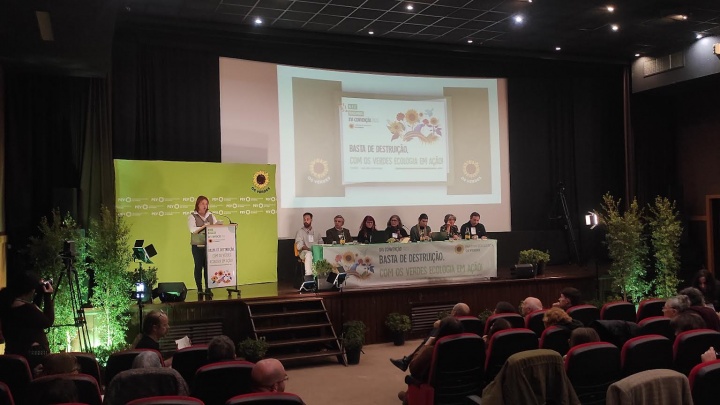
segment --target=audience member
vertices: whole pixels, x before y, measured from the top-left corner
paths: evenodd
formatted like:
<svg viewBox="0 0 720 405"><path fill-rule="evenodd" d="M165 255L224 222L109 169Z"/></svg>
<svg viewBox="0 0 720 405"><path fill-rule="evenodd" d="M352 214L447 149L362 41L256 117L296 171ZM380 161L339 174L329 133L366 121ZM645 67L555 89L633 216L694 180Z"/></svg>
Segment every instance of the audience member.
<svg viewBox="0 0 720 405"><path fill-rule="evenodd" d="M40 369L39 376L59 375L66 374L78 374L80 369L78 362L75 356L67 353L57 353L53 354L50 354L45 357L42 363L42 368Z"/></svg>
<svg viewBox="0 0 720 405"><path fill-rule="evenodd" d="M0 291L0 323L5 341L5 354L13 354L25 357L32 369L38 366L50 351L49 344L45 330L54 324L54 304L52 298L53 288L51 284L30 273L23 273L10 279L8 287ZM38 307L43 304L42 310Z"/></svg>
<svg viewBox="0 0 720 405"><path fill-rule="evenodd" d="M258 361L258 362L254 365L251 374L254 392L285 392L285 383L289 378L281 362L276 359L269 358Z"/></svg>
<svg viewBox="0 0 720 405"><path fill-rule="evenodd" d="M133 369L148 368L159 368L163 367L163 363L159 357L155 352L146 351L140 353L134 358L131 366Z"/></svg>
<svg viewBox="0 0 720 405"><path fill-rule="evenodd" d="M303 227L296 232L295 243L300 259L304 262L305 277L305 281L310 281L314 279L312 268L313 258L311 249L314 244L321 243L321 237L319 232L315 232L312 227L313 215L309 212L303 213Z"/></svg>
<svg viewBox="0 0 720 405"><path fill-rule="evenodd" d="M569 340L569 347L571 348L581 344L595 342L599 342L600 338L596 330L592 328L588 327L578 327L572 331Z"/></svg>
<svg viewBox="0 0 720 405"><path fill-rule="evenodd" d="M583 326L582 322L571 318L562 308L554 307L549 309L545 313L543 317L543 321L545 325L545 329L551 326L557 326L571 331L578 328Z"/></svg>
<svg viewBox="0 0 720 405"><path fill-rule="evenodd" d="M522 301L521 306L521 315L526 316L534 311L543 309L542 302L538 298L534 297L527 297Z"/></svg>
<svg viewBox="0 0 720 405"><path fill-rule="evenodd" d="M232 340L228 337L224 335L220 335L213 338L208 345L208 358L209 362L217 362L235 360L236 356L235 346Z"/></svg>
<svg viewBox="0 0 720 405"><path fill-rule="evenodd" d="M79 397L77 387L73 380L62 378L56 378L43 385L43 389L34 390L28 393L27 403L28 402L34 405L47 405L69 403L78 403Z"/></svg>
<svg viewBox="0 0 720 405"><path fill-rule="evenodd" d="M387 227L385 230L388 239L393 239L398 240L409 236L402 223L401 218L397 215L392 215L389 219L387 223Z"/></svg>
<svg viewBox="0 0 720 405"><path fill-rule="evenodd" d="M327 230L325 240L326 243L348 243L353 241L352 237L348 229L343 227L344 223L344 219L341 214L334 217L334 227Z"/></svg>
<svg viewBox="0 0 720 405"><path fill-rule="evenodd" d="M167 334L169 330L169 321L167 316L162 310L152 310L144 317L142 328L142 334L139 341L136 343L135 348L140 349L152 349L160 351L159 340Z"/></svg>
<svg viewBox="0 0 720 405"><path fill-rule="evenodd" d="M687 310L678 314L670 320L670 327L675 331L675 335L679 334L686 331L698 329L702 329L706 328L706 324L702 317L696 313Z"/></svg>
<svg viewBox="0 0 720 405"><path fill-rule="evenodd" d="M667 299L662 309L663 314L664 316L672 319L680 313L687 309L690 305L689 298L685 295L677 295L677 296Z"/></svg>
<svg viewBox="0 0 720 405"><path fill-rule="evenodd" d="M435 342L443 337L464 332L462 323L454 316L447 316L441 320L437 335L429 338L413 358L409 366L412 377L419 381L425 382L427 379L432 359L434 346ZM397 397L406 404L406 391L400 391Z"/></svg>
<svg viewBox="0 0 720 405"><path fill-rule="evenodd" d="M484 226L480 221L480 214L476 212L472 212L470 216L470 220L466 223L461 226L460 233L462 238L471 239L487 239L487 234L486 230Z"/></svg>
<svg viewBox="0 0 720 405"><path fill-rule="evenodd" d="M701 362L708 362L716 360L720 358L720 357L714 348L714 347L711 346L708 350L701 355Z"/></svg>
<svg viewBox="0 0 720 405"><path fill-rule="evenodd" d="M410 230L410 238L412 242L425 241L430 240L431 229L428 223L428 218L427 214L423 213L418 217L418 224L414 225Z"/></svg>
<svg viewBox="0 0 720 405"><path fill-rule="evenodd" d="M720 320L714 309L705 305L703 293L698 289L693 287L689 287L680 291L680 295L686 295L690 302L690 306L684 311L690 311L698 314L705 322L707 328L720 331Z"/></svg>
<svg viewBox="0 0 720 405"><path fill-rule="evenodd" d="M371 216L365 216L360 226L358 235L357 240L358 243L372 243L373 232L376 232L377 230L374 218ZM380 242L385 242L384 240Z"/></svg>
<svg viewBox="0 0 720 405"><path fill-rule="evenodd" d="M493 313L495 314L499 314L512 313L517 314L518 312L516 308L513 305L506 301L499 301L496 305L496 306Z"/></svg>
<svg viewBox="0 0 720 405"><path fill-rule="evenodd" d="M720 286L718 286L718 282L712 273L706 269L701 269L696 273L691 282L691 286L700 290L703 294L706 305L711 306L715 309L720 309Z"/></svg>
<svg viewBox="0 0 720 405"><path fill-rule="evenodd" d="M433 328L425 339L411 354L400 359L390 359L391 363L403 371L407 370L409 365L413 358L431 337L437 336L441 320L438 320L433 324ZM464 303L457 303L452 309L449 316L457 317L460 316L468 316L470 313L470 309L468 305Z"/></svg>
<svg viewBox="0 0 720 405"><path fill-rule="evenodd" d="M456 240L461 238L460 233L458 228L455 224L457 218L452 214L446 214L444 218L444 224L440 228L440 232L447 232L448 239L452 239Z"/></svg>
<svg viewBox="0 0 720 405"><path fill-rule="evenodd" d="M582 304L582 296L581 292L577 289L572 287L566 287L561 291L560 296L557 302L553 303L552 307L558 307L566 311L570 308L574 306Z"/></svg>
<svg viewBox="0 0 720 405"><path fill-rule="evenodd" d="M503 318L495 319L491 325L487 335L482 336L482 337L486 344L489 343L493 335L498 331L512 328L510 322Z"/></svg>

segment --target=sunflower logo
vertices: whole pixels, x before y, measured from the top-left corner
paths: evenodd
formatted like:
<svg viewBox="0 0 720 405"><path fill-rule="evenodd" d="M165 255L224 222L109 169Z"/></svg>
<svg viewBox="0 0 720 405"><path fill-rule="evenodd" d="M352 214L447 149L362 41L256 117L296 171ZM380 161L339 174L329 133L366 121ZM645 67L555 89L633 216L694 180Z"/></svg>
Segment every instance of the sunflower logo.
<svg viewBox="0 0 720 405"><path fill-rule="evenodd" d="M479 176L480 172L480 166L478 162L473 160L468 160L463 163L463 172L464 176L470 179L473 179Z"/></svg>
<svg viewBox="0 0 720 405"><path fill-rule="evenodd" d="M256 171L253 176L253 184L256 191L266 190L269 186L269 174L265 171Z"/></svg>
<svg viewBox="0 0 720 405"><path fill-rule="evenodd" d="M329 166L327 161L323 159L317 158L309 162L309 169L312 176L316 178L321 179L325 178L328 174L329 170Z"/></svg>
<svg viewBox="0 0 720 405"><path fill-rule="evenodd" d="M465 249L463 245L461 244L457 244L454 249L456 254L463 254Z"/></svg>

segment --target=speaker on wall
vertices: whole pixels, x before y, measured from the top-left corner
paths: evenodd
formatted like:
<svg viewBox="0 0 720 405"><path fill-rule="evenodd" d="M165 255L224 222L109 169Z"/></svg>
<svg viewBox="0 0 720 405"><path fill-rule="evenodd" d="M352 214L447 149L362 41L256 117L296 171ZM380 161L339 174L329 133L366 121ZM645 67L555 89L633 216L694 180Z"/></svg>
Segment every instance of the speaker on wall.
<svg viewBox="0 0 720 405"><path fill-rule="evenodd" d="M184 282L165 282L163 283L158 283L157 291L157 295L162 303L171 302L184 302L186 298L187 293L187 289Z"/></svg>

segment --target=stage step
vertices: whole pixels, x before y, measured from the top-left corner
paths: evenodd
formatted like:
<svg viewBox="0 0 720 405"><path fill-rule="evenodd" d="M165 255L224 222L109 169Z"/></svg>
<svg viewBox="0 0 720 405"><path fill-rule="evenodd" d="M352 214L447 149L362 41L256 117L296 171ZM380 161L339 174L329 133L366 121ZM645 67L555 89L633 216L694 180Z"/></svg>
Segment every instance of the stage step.
<svg viewBox="0 0 720 405"><path fill-rule="evenodd" d="M285 361L328 356L336 356L341 363L347 365L345 356L339 340L334 330L322 298L302 298L294 300L276 300L254 301L247 302L247 307L253 333L256 339L263 339L270 345L265 357L270 357Z"/></svg>

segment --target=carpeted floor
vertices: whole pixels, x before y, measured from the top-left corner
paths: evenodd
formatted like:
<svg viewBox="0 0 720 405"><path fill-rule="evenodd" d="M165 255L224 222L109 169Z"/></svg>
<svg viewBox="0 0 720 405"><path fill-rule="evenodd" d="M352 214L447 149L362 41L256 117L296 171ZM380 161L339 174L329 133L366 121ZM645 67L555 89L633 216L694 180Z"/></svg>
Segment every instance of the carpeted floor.
<svg viewBox="0 0 720 405"><path fill-rule="evenodd" d="M399 358L412 352L421 341L415 340L406 342L404 346L394 346L392 342L365 346L358 365L346 366L340 365L334 357L329 357L301 365L292 365L287 368L289 379L286 385L286 392L298 394L309 405L401 405L397 395L398 391L405 389L404 379L406 374L401 371L390 363L389 358Z"/></svg>

